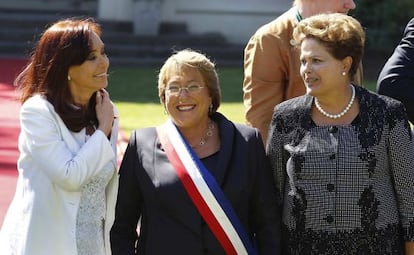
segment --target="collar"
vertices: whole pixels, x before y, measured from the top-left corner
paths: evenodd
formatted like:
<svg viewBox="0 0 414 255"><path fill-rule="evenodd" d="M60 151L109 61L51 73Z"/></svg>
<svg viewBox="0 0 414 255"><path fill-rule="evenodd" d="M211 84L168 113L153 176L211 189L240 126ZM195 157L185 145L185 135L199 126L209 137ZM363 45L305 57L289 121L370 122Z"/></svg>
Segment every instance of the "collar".
<svg viewBox="0 0 414 255"><path fill-rule="evenodd" d="M303 21L303 18L301 14L300 13L299 9L297 7L296 9L295 16L297 21L300 22L302 19Z"/></svg>

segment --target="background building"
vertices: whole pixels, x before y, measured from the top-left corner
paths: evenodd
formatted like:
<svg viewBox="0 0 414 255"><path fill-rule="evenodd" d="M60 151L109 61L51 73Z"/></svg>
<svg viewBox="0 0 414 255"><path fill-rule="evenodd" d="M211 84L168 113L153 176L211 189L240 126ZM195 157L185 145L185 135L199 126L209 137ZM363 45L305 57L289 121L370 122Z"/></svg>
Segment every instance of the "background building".
<svg viewBox="0 0 414 255"><path fill-rule="evenodd" d="M185 26L190 34L217 33L222 34L230 43L243 44L247 41L250 36L259 26L268 22L290 7L292 3L288 0L228 0L224 1L220 0L154 0L98 0L98 16L102 19L126 21L135 21L135 26L136 32L146 31L146 27L153 28L153 23L175 24Z"/></svg>
<svg viewBox="0 0 414 255"><path fill-rule="evenodd" d="M246 0L150 0L12 0L0 0L0 21L2 25L0 29L0 57L27 57L36 41L36 37L46 26L60 18L79 16L92 16L101 23L103 28L103 38L113 65L158 66L175 50L186 48L191 48L199 50L211 57L220 66L241 66L243 61L243 49L249 38L257 28L275 18L291 6L291 0L258 0L254 1Z"/></svg>
<svg viewBox="0 0 414 255"><path fill-rule="evenodd" d="M249 38L257 28L275 18L291 6L292 0L179 0L11 0L0 0L0 57L27 57L36 40L35 36L49 24L59 18L73 16L92 16L102 24L104 32L103 36L113 65L159 66L172 51L187 47L197 49L207 54L220 66L241 66L243 59L243 49ZM365 73L375 77L379 69L396 46L409 19L414 16L414 1L410 0L391 1L387 0L367 0L357 2L357 8L350 14L359 20L366 30L367 38L364 60Z"/></svg>

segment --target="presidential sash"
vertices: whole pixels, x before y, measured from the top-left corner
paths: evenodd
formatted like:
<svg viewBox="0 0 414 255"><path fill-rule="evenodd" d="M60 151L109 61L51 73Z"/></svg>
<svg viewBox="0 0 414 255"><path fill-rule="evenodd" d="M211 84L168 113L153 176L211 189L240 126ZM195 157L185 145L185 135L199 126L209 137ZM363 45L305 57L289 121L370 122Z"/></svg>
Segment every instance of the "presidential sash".
<svg viewBox="0 0 414 255"><path fill-rule="evenodd" d="M158 126L157 129L158 136L170 162L188 194L201 215L227 254L257 254L249 238L227 198L217 183L215 179L198 158L170 119L162 126Z"/></svg>

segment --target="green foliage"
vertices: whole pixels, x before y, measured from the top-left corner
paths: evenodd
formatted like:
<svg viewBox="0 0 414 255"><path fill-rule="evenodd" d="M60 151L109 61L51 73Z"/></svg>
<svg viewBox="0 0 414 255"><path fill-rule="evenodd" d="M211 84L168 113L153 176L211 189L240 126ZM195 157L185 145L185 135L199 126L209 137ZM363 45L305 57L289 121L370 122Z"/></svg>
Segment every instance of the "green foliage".
<svg viewBox="0 0 414 255"><path fill-rule="evenodd" d="M139 103L123 102L119 101L114 103L119 111L120 121L120 125L125 135L125 136L129 137L131 131L135 129L140 128L159 125L165 121L167 117L161 104L157 103ZM244 123L244 108L242 103L223 102L219 109L219 111L232 121L238 123Z"/></svg>
<svg viewBox="0 0 414 255"><path fill-rule="evenodd" d="M126 68L111 68L110 72L108 90L110 93L113 101L132 102L138 102L155 103L159 102L158 96L157 83L157 77L158 71L154 68L145 68L130 67Z"/></svg>
<svg viewBox="0 0 414 255"><path fill-rule="evenodd" d="M160 103L142 103L120 102L115 102L120 118L119 123L126 136L130 134L132 130L139 128L159 125L166 120L166 116Z"/></svg>
<svg viewBox="0 0 414 255"><path fill-rule="evenodd" d="M164 111L163 107L159 101L157 90L157 70L153 68L113 68L110 73L108 90L119 112L120 118L120 125L126 137L128 137L133 129L158 125L164 122L167 116ZM244 123L244 107L242 101L242 92L243 68L224 68L218 70L222 93L222 102L219 111L232 121L239 123ZM368 80L364 82L364 86L368 89L375 90L375 81Z"/></svg>
<svg viewBox="0 0 414 255"><path fill-rule="evenodd" d="M374 91L375 93L376 89L376 81L370 80L365 80L363 85L364 85L365 88L371 91Z"/></svg>
<svg viewBox="0 0 414 255"><path fill-rule="evenodd" d="M227 68L223 69L219 69L218 72L222 94L222 102L243 102L243 96L242 87L244 74L243 73L243 68Z"/></svg>
<svg viewBox="0 0 414 255"><path fill-rule="evenodd" d="M159 102L157 85L158 73L158 69L152 68L135 68L131 67L129 68L112 68L110 71L108 91L110 92L112 100L126 102L136 102L157 103ZM242 68L226 68L218 70L218 72L222 94L222 101L229 102L242 102L242 92L243 72Z"/></svg>
<svg viewBox="0 0 414 255"><path fill-rule="evenodd" d="M385 51L389 51L394 48L401 38L404 29L409 20L414 16L414 0L362 0L357 2L356 0L357 8L350 14L359 20L365 29L367 38L366 45L367 50Z"/></svg>
<svg viewBox="0 0 414 255"><path fill-rule="evenodd" d="M157 80L158 69L152 68L134 68L112 68L110 72L108 90L119 112L120 118L120 124L126 136L128 136L133 129L145 127L159 125L166 119L166 115L158 97ZM222 102L219 111L227 116L230 120L240 123L244 122L244 108L242 102L242 86L243 72L242 68L225 68L218 71L222 93Z"/></svg>

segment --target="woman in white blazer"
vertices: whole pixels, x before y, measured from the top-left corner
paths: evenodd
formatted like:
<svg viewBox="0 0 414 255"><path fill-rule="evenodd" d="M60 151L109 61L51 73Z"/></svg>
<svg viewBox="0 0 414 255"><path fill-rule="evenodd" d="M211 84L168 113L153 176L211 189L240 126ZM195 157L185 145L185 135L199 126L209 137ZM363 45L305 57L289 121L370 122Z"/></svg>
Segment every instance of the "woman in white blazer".
<svg viewBox="0 0 414 255"><path fill-rule="evenodd" d="M15 81L20 88L22 105L20 113L21 131L19 138L18 180L15 194L7 213L0 234L0 255L42 255L46 254L73 255L89 254L100 255L110 255L109 232L113 222L118 180L116 169L116 145L118 121L115 109L106 91L109 62L104 50L104 45L100 37L101 31L99 24L90 19L69 19L56 22L43 33L27 66Z"/></svg>

